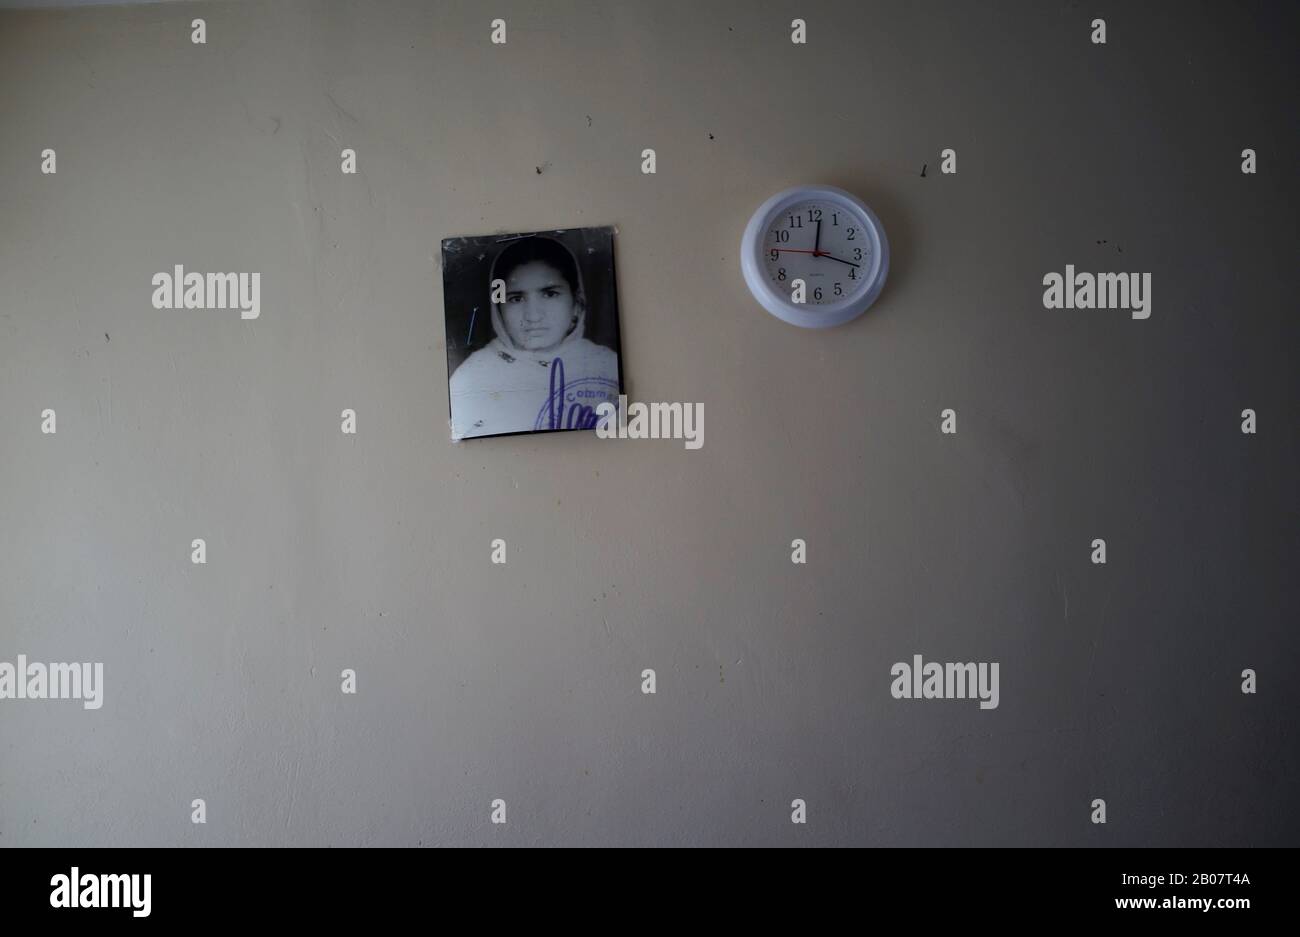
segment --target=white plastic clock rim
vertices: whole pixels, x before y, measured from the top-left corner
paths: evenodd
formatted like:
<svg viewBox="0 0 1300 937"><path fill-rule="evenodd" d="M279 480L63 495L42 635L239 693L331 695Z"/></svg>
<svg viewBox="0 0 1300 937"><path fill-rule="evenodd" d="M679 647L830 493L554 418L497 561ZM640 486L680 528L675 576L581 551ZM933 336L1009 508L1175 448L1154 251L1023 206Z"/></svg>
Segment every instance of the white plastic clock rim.
<svg viewBox="0 0 1300 937"><path fill-rule="evenodd" d="M809 328L831 327L852 320L866 311L878 297L886 280L889 266L889 245L883 226L873 211L860 199L845 190L826 185L800 185L779 192L762 204L752 217L744 232L741 248L741 264L744 278L755 299L771 314L793 325ZM763 268L764 236L770 220L795 203L818 199L838 203L866 219L874 259L871 269L865 276L867 283L861 292L835 303L813 306L796 304L770 284Z"/></svg>

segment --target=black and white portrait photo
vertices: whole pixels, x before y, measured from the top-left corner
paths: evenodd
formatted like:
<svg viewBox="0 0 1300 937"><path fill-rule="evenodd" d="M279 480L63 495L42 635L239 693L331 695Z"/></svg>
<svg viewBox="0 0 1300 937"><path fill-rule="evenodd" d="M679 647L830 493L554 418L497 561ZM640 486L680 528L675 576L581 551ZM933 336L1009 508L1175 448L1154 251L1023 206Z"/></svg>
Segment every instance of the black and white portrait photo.
<svg viewBox="0 0 1300 937"><path fill-rule="evenodd" d="M617 406L621 388L620 346L612 227L444 239L442 249L450 416L453 439L595 428L597 406L605 401Z"/></svg>

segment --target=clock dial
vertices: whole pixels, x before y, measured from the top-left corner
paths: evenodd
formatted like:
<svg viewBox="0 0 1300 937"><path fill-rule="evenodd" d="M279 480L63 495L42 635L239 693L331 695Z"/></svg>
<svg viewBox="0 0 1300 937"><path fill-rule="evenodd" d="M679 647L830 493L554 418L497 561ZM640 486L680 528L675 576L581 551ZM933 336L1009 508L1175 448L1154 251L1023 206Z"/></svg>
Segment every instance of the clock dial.
<svg viewBox="0 0 1300 937"><path fill-rule="evenodd" d="M788 296L793 294L796 280L802 280L805 286L804 304L808 306L830 305L850 298L865 288L873 262L870 234L865 221L841 204L816 200L795 203L769 219L763 239L763 260L765 273L773 287Z"/></svg>
<svg viewBox="0 0 1300 937"><path fill-rule="evenodd" d="M752 215L741 238L740 265L747 287L760 306L778 319L805 328L827 328L845 323L864 313L879 297L889 270L890 249L883 227L871 208L854 194L830 185L799 185L771 195Z"/></svg>

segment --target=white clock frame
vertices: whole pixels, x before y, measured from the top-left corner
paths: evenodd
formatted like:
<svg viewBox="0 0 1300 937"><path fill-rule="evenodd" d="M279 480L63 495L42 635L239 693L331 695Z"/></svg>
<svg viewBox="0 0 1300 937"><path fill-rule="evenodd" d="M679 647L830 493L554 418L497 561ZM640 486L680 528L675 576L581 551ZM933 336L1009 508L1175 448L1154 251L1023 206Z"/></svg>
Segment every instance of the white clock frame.
<svg viewBox="0 0 1300 937"><path fill-rule="evenodd" d="M840 325L861 315L873 304L882 290L888 274L890 254L888 241L883 226L873 211L859 198L843 189L826 185L800 185L779 192L763 203L751 218L742 237L741 264L744 279L755 299L768 312L787 323L806 328L822 328ZM863 273L864 284L852 294L836 302L817 305L793 302L790 297L771 283L765 268L764 255L768 246L763 242L772 220L794 205L809 201L820 201L840 207L860 221L869 238L872 260L869 270Z"/></svg>

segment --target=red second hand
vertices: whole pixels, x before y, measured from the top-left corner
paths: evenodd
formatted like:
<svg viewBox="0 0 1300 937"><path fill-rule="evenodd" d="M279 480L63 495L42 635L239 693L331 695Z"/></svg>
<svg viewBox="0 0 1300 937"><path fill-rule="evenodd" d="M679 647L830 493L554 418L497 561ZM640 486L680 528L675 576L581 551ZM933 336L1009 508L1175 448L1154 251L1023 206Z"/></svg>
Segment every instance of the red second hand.
<svg viewBox="0 0 1300 937"><path fill-rule="evenodd" d="M828 253L818 250L788 249L771 249L780 252L789 252L808 253L820 256L824 256Z"/></svg>

